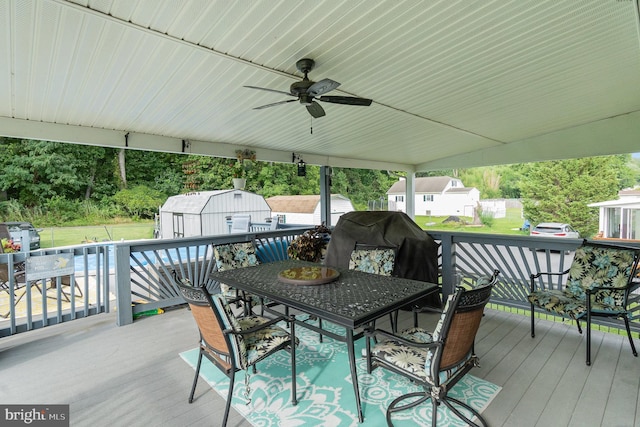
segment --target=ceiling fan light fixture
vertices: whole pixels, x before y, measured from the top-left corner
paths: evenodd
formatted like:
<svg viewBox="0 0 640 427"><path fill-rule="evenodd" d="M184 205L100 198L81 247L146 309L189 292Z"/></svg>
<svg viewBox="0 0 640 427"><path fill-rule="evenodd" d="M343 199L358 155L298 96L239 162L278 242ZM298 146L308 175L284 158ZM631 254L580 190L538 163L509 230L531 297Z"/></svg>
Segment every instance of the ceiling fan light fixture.
<svg viewBox="0 0 640 427"><path fill-rule="evenodd" d="M300 177L305 177L306 175L306 164L301 158L297 166L297 175Z"/></svg>
<svg viewBox="0 0 640 427"><path fill-rule="evenodd" d="M306 175L306 164L302 158L299 154L292 153L292 161L295 163L297 159L297 176L301 177L305 177Z"/></svg>
<svg viewBox="0 0 640 427"><path fill-rule="evenodd" d="M307 106L311 105L313 101L313 97L312 97L307 94L301 94L299 98L299 99L300 104Z"/></svg>
<svg viewBox="0 0 640 427"><path fill-rule="evenodd" d="M330 79L326 78L316 82L309 79L307 74L314 68L315 62L311 59L307 58L303 58L296 63L298 70L304 74L304 78L291 84L288 92L272 89L246 85L245 87L249 88L278 93L297 98L300 104L306 106L308 112L313 118L317 118L325 116L325 111L316 101L347 105L369 106L373 100L363 98L342 96L322 96L325 94L339 87L340 83ZM297 99L290 99L288 100L273 103L253 108L258 110L294 101Z"/></svg>

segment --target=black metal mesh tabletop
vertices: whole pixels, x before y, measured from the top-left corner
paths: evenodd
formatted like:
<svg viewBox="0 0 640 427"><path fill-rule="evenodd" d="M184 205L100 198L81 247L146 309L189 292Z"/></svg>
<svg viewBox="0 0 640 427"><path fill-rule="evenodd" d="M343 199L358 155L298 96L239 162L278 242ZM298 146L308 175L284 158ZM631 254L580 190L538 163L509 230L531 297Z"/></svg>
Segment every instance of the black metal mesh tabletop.
<svg viewBox="0 0 640 427"><path fill-rule="evenodd" d="M329 283L318 285L304 285L284 283L278 279L278 273L291 268L305 266L317 266L318 264L293 260L289 260L250 267L211 273L211 278L231 286L266 298L352 329L374 320L430 293L438 289L436 284L417 281L401 278L376 275L340 268L335 268L341 273L337 279Z"/></svg>

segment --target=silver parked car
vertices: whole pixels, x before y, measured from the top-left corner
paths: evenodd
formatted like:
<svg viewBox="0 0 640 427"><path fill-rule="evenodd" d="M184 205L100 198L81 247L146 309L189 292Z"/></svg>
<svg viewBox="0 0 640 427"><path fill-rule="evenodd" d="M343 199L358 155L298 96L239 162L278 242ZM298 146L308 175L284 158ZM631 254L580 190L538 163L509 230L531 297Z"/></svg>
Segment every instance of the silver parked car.
<svg viewBox="0 0 640 427"><path fill-rule="evenodd" d="M529 232L531 236L553 237L568 238L580 238L579 233L572 228L569 224L561 223L540 223Z"/></svg>

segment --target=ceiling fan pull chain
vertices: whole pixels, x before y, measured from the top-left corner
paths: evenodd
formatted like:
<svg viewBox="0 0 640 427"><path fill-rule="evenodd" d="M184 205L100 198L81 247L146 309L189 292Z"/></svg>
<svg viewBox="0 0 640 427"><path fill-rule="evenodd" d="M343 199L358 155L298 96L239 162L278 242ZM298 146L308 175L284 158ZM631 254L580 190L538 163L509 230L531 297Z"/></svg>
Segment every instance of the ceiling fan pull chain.
<svg viewBox="0 0 640 427"><path fill-rule="evenodd" d="M313 128L312 123L313 117L311 117L310 120L310 133L312 136L313 132Z"/></svg>

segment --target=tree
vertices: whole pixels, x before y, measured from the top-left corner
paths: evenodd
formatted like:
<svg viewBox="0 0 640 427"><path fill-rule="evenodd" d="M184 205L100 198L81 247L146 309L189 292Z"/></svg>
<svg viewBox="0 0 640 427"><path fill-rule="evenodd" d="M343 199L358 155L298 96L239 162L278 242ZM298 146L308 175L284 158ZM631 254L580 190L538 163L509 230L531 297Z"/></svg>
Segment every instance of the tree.
<svg viewBox="0 0 640 427"><path fill-rule="evenodd" d="M45 141L23 140L4 138L0 144L0 190L6 191L8 198L18 200L26 207L43 206L52 197L61 197L69 200L78 199L86 199L92 196L97 186L104 191L104 186L96 185L97 181L102 181L109 173L99 166L106 162L112 150L101 147L85 146Z"/></svg>
<svg viewBox="0 0 640 427"><path fill-rule="evenodd" d="M121 188L126 189L127 187L126 161L126 150L122 147L118 152L118 168Z"/></svg>
<svg viewBox="0 0 640 427"><path fill-rule="evenodd" d="M500 187L502 182L501 173L497 167L479 167L481 168L461 169L459 176L465 187L476 187L480 192L480 197L483 199L493 199L502 197L502 193Z"/></svg>
<svg viewBox="0 0 640 427"><path fill-rule="evenodd" d="M183 182L185 175L183 168L183 163L186 159L199 156L190 156L179 154L174 154L159 152L153 152L138 150L126 150L126 173L127 187L142 185L148 186L163 193L167 196L179 194L183 186Z"/></svg>
<svg viewBox="0 0 640 427"><path fill-rule="evenodd" d="M160 192L143 185L139 185L128 189L124 189L120 191L114 196L114 200L130 215L135 218L153 218L159 206L166 200L166 196Z"/></svg>
<svg viewBox="0 0 640 427"><path fill-rule="evenodd" d="M334 168L332 179L332 193L342 194L350 199L356 209L367 209L369 201L377 201L381 199L386 200L386 192L397 180L397 176L392 176L386 171L363 169Z"/></svg>
<svg viewBox="0 0 640 427"><path fill-rule="evenodd" d="M626 163L618 156L606 156L525 164L523 168L523 178L520 182L524 215L534 225L540 222L568 222L585 237L595 234L598 230L598 208L589 208L587 204L606 200L615 199L620 188L619 177L625 174Z"/></svg>

